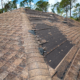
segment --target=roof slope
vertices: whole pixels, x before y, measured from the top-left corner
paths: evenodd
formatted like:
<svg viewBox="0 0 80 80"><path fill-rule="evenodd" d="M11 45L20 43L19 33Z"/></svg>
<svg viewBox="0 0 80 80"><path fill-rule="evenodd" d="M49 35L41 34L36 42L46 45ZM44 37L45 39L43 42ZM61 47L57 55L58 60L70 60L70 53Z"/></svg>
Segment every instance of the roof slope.
<svg viewBox="0 0 80 80"><path fill-rule="evenodd" d="M25 52L23 44L24 44L23 36L22 25L21 27L22 22L22 18L20 14L20 10L13 10L15 11L8 12L1 14L0 15L0 80L16 80L27 79L28 75L27 62L26 64L27 59L26 57L28 55L24 53L27 53ZM19 79L16 78L18 77Z"/></svg>
<svg viewBox="0 0 80 80"><path fill-rule="evenodd" d="M37 42L38 41L40 53L43 54L45 62L46 62L49 68L50 74L53 78L53 80L60 79L69 80L71 80L69 79L74 80L76 78L77 80L78 76L77 78L79 72L80 66L78 63L79 63L79 59L80 57L78 58L77 63L76 60L77 58L80 54L80 48L79 50L80 44L80 23L76 21L69 19L64 18L58 15L52 13L48 13L40 12L32 10L27 9L25 10L28 17L32 25L32 29L35 33L36 37ZM76 70L75 68L74 72L70 72L74 70L73 69L74 68L70 68L74 65L75 61L76 63L77 64L73 67L78 67ZM44 51L43 53L40 49L43 49ZM72 77L76 74L75 78L74 77ZM72 74L68 74L71 73L72 73ZM67 23L66 21L67 19ZM73 76L71 75L73 74Z"/></svg>
<svg viewBox="0 0 80 80"><path fill-rule="evenodd" d="M44 57L40 55L38 49L38 44L36 44L36 42L34 38L34 36L33 36L27 31L31 29L31 27L27 17L25 14L24 10L23 9L19 9L17 10L13 10L15 11L8 12L1 14L0 15L0 80L28 80L26 79L31 80L47 80L45 79L51 80L51 79L48 68L43 58Z"/></svg>
<svg viewBox="0 0 80 80"><path fill-rule="evenodd" d="M25 11L23 8L19 9L8 12L1 14L0 15L0 80L62 80L60 79L67 80L80 80L80 27L80 23L70 19L67 19L67 23L62 21L66 20L62 17L52 13L48 13L40 12L33 10L25 9ZM44 55L41 55L42 54Z"/></svg>

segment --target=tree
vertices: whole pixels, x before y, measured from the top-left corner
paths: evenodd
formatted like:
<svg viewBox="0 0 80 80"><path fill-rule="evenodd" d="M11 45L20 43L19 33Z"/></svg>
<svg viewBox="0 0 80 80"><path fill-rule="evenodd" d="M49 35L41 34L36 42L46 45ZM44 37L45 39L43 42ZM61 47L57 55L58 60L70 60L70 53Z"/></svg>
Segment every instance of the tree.
<svg viewBox="0 0 80 80"><path fill-rule="evenodd" d="M51 9L54 14L55 12L54 7Z"/></svg>
<svg viewBox="0 0 80 80"><path fill-rule="evenodd" d="M74 18L78 19L77 18L77 13L75 13L77 12L73 13Z"/></svg>
<svg viewBox="0 0 80 80"><path fill-rule="evenodd" d="M42 11L42 9L38 8L37 8L34 10Z"/></svg>
<svg viewBox="0 0 80 80"><path fill-rule="evenodd" d="M28 0L23 0L24 6L27 5L28 7Z"/></svg>
<svg viewBox="0 0 80 80"><path fill-rule="evenodd" d="M55 4L51 6L53 7L52 10L56 9L54 10L56 10L58 14L62 16L62 15L64 11L65 10L61 7L60 6L60 2L58 2Z"/></svg>
<svg viewBox="0 0 80 80"><path fill-rule="evenodd" d="M3 0L1 0L1 2L2 10L1 10L3 14Z"/></svg>
<svg viewBox="0 0 80 80"><path fill-rule="evenodd" d="M10 12L13 8L13 2L11 1L8 2L9 7L8 9Z"/></svg>
<svg viewBox="0 0 80 80"><path fill-rule="evenodd" d="M62 0L61 2L65 2L62 4L66 5L64 3L66 3L66 4L70 10L70 18L71 16L71 9L74 7L72 6L75 1L78 1L76 0L63 0L65 1Z"/></svg>
<svg viewBox="0 0 80 80"><path fill-rule="evenodd" d="M26 4L28 7L28 0L22 0L24 1L20 2L20 7L26 7Z"/></svg>
<svg viewBox="0 0 80 80"><path fill-rule="evenodd" d="M47 12L48 6L49 8L49 3L46 1L41 0L36 3L37 9L38 9L44 12Z"/></svg>
<svg viewBox="0 0 80 80"><path fill-rule="evenodd" d="M24 1L20 2L20 7L26 7L27 5L27 8L31 8L31 2L33 2L33 0L22 0Z"/></svg>
<svg viewBox="0 0 80 80"><path fill-rule="evenodd" d="M9 2L5 4L4 9L5 13L7 11L9 11L13 9L13 5L12 1L9 1Z"/></svg>
<svg viewBox="0 0 80 80"><path fill-rule="evenodd" d="M64 19L66 16L65 12L63 15Z"/></svg>
<svg viewBox="0 0 80 80"><path fill-rule="evenodd" d="M64 8L64 11L66 12L66 16L67 18L67 13L69 9L69 2L66 0L62 0L60 3L60 7L63 8Z"/></svg>
<svg viewBox="0 0 80 80"><path fill-rule="evenodd" d="M29 0L29 6L31 9L31 2L33 2L33 0Z"/></svg>
<svg viewBox="0 0 80 80"><path fill-rule="evenodd" d="M53 5L54 9L58 10L57 11L57 13L58 13L60 9L59 5L60 7L60 3L58 1L57 3Z"/></svg>
<svg viewBox="0 0 80 80"><path fill-rule="evenodd" d="M70 6L70 18L71 16L71 9L73 8L72 3L73 3L77 0L67 0Z"/></svg>
<svg viewBox="0 0 80 80"><path fill-rule="evenodd" d="M20 2L20 7L24 7L24 2L22 2L24 1Z"/></svg>
<svg viewBox="0 0 80 80"><path fill-rule="evenodd" d="M9 3L6 3L4 7L5 8L4 10L6 13L9 9L10 8Z"/></svg>
<svg viewBox="0 0 80 80"><path fill-rule="evenodd" d="M16 4L18 0L8 1L8 3L4 3L4 7L3 4L3 0L2 1L2 7L1 11L4 12L6 12L14 9L17 8L17 4Z"/></svg>
<svg viewBox="0 0 80 80"><path fill-rule="evenodd" d="M19 0L13 0L13 7L14 9L17 8L17 1Z"/></svg>
<svg viewBox="0 0 80 80"><path fill-rule="evenodd" d="M77 8L75 7L74 11L73 9L73 14L74 18L77 18L77 13L78 15L77 10Z"/></svg>
<svg viewBox="0 0 80 80"><path fill-rule="evenodd" d="M3 11L4 10L0 9L0 13L3 13Z"/></svg>
<svg viewBox="0 0 80 80"><path fill-rule="evenodd" d="M12 1L7 1L9 2L5 4L4 7L4 11L6 12L14 9L17 8L17 1L19 0L14 0Z"/></svg>
<svg viewBox="0 0 80 80"><path fill-rule="evenodd" d="M79 17L79 21L80 19L80 3L77 3L75 7L77 9Z"/></svg>
<svg viewBox="0 0 80 80"><path fill-rule="evenodd" d="M61 7L58 11L58 13L62 16L64 12L64 9L62 8Z"/></svg>

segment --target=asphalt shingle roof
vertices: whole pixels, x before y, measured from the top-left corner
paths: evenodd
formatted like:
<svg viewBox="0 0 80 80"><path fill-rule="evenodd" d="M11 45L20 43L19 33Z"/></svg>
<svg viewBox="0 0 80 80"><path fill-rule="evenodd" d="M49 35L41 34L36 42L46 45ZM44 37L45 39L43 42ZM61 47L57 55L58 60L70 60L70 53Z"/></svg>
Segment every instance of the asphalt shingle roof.
<svg viewBox="0 0 80 80"><path fill-rule="evenodd" d="M67 19L67 23L62 21L66 20L62 17L52 13L46 13L28 9L25 9L25 11L23 8L15 10L8 12L6 12L2 14L0 14L0 80L62 80L60 79L67 80L80 80L80 23L76 21L69 19ZM40 50L42 50L41 54L40 51ZM34 32L35 34L35 35L33 34ZM41 55L42 54L44 55Z"/></svg>
<svg viewBox="0 0 80 80"><path fill-rule="evenodd" d="M26 64L27 59L26 58L27 54L24 54L27 52L25 52L23 44L24 44L22 29L21 22L22 24L22 17L20 15L20 10L15 10L11 12L5 12L7 13L0 14L0 80L16 80L14 79L18 80L15 78L19 77L19 80L23 79L27 79L28 74L27 71L27 62Z"/></svg>

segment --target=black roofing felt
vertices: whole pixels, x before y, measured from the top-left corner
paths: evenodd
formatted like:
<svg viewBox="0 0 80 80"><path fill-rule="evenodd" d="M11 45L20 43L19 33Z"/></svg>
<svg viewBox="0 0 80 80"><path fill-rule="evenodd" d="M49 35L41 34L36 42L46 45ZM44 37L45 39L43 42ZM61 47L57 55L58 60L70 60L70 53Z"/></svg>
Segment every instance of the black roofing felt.
<svg viewBox="0 0 80 80"><path fill-rule="evenodd" d="M56 67L64 57L71 48L73 45L68 42L70 41L66 41L66 42L56 49L54 50L49 54L45 57L45 61L47 61L47 62L52 68L56 68Z"/></svg>
<svg viewBox="0 0 80 80"><path fill-rule="evenodd" d="M65 56L72 47L73 46L66 38L58 29L56 26L52 26L46 25L47 24L40 22L42 23L36 23L36 26L33 28L36 29L35 33L37 34L35 35L39 35L38 36L41 40L45 40L48 42L41 44L41 46L47 48L45 49L46 51L43 56L46 58L44 58L47 63L53 68L56 68L57 66ZM44 18L35 17L33 18L30 17L30 21L33 22L34 25L35 20L37 22L38 21L42 21ZM39 13L38 11L39 14L36 13L38 12L32 11L33 12L29 11L31 12L27 11L28 15L30 12L30 14L34 14L35 13L37 15L41 14L39 15L46 15L43 13ZM51 14L47 14L48 16ZM51 21L54 19L50 19ZM47 19L46 17L45 20ZM56 19L57 21L57 18Z"/></svg>
<svg viewBox="0 0 80 80"><path fill-rule="evenodd" d="M39 20L37 21L42 20L46 20L46 18L34 17L29 17L30 21L36 21Z"/></svg>
<svg viewBox="0 0 80 80"><path fill-rule="evenodd" d="M71 44L70 43L65 37L66 36L62 35L62 33L55 27L49 28L51 29L46 29L46 28L52 27L45 24L37 24L36 28L38 29L42 29L42 27L45 28L45 29L45 30L36 31L36 35L40 35L38 36L42 39L44 39L49 42L46 43L41 45L44 47L46 47L46 53L44 53L45 59L45 60L52 68L56 68L56 67L64 57L71 48L73 45ZM63 43L62 45L60 44ZM58 46L60 47L57 47Z"/></svg>
<svg viewBox="0 0 80 80"><path fill-rule="evenodd" d="M44 12L39 11L41 12L37 11L28 9L25 9L26 13L32 15L32 14L34 15L38 15L41 16L39 15L44 16L50 17L51 14L46 14L48 13Z"/></svg>

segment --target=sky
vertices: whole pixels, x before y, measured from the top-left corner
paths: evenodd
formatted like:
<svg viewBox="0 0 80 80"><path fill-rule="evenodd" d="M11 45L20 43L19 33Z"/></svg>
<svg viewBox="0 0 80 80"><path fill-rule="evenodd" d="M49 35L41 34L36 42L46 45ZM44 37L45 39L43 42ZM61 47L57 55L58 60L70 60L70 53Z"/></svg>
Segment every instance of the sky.
<svg viewBox="0 0 80 80"><path fill-rule="evenodd" d="M55 3L60 2L61 0L44 0L44 1L48 1L50 5L54 5ZM20 6L19 7L21 1L23 1L23 0L18 0L18 2L17 2L17 6L19 8ZM33 0L32 4L34 6L35 3L40 0ZM7 3L8 1L11 1L11 0L3 0L4 2ZM76 3L80 3L80 0L78 0L75 3L74 6ZM51 7L48 8L48 11L51 12ZM1 8L1 0L0 0L0 8ZM74 10L74 8L72 10ZM12 0L13 1L13 0Z"/></svg>
<svg viewBox="0 0 80 80"><path fill-rule="evenodd" d="M36 2L40 1L38 0L33 0L32 5L36 4ZM24 0L18 0L17 5L18 3L18 8L20 3L20 2ZM49 0L45 0L43 1L47 1Z"/></svg>
<svg viewBox="0 0 80 80"><path fill-rule="evenodd" d="M50 5L54 5L56 3L62 1L60 0L45 0L43 1L48 1ZM38 1L40 0L32 0L35 2L32 3L33 5ZM19 3L23 0L18 0L18 4L17 2L18 6L19 9ZM80 0L78 0L74 3L80 3ZM48 11L51 12L51 7L50 8L49 6ZM71 9L74 10L74 9L75 8Z"/></svg>
<svg viewBox="0 0 80 80"><path fill-rule="evenodd" d="M54 4L61 1L61 0L44 0L44 1L48 1L49 2L49 4ZM18 8L21 1L23 1L23 0L18 0L17 4L18 4ZM34 1L33 4L35 4L37 1L39 1L39 0L33 0ZM11 1L11 0L3 0L4 2L7 3L7 1ZM77 4L79 2L80 3L80 0L78 0L76 1ZM1 0L0 0L0 7L1 7ZM13 0L12 0L13 1ZM50 11L50 10L49 11Z"/></svg>

